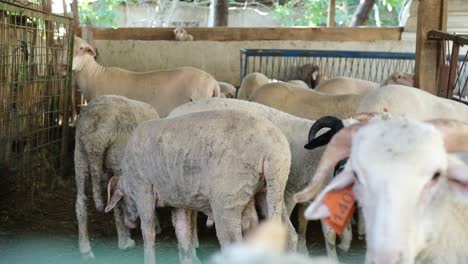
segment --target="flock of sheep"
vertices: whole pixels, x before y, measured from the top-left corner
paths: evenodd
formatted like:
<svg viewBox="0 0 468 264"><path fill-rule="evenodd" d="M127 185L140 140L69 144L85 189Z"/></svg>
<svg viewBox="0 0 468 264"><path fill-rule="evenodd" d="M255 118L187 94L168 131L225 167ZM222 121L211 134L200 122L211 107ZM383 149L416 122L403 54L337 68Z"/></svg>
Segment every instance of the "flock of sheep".
<svg viewBox="0 0 468 264"><path fill-rule="evenodd" d="M100 211L114 211L119 248L128 249L135 245L129 230L136 227L138 218L143 235L145 264L155 263L155 237L159 228L157 207L172 207L172 220L178 241L179 258L182 263L200 263L195 252L199 244L197 232L197 212L208 216L207 225L214 225L223 251L212 258L212 263L334 263L338 261L335 249L336 232L322 220L329 259L307 258L306 232L307 221L323 219L333 215L325 197L330 193L352 187L358 206L358 237L365 237L367 246L366 262L377 264L402 264L429 261L448 263L467 263L468 227L465 214L468 191L468 168L463 161L463 152L468 152L468 107L452 100L440 98L413 87L413 75L395 72L382 84L349 78L334 78L320 82L314 91L301 81L271 83L267 76L254 72L244 78L238 91L230 84L218 82L206 72L189 67L166 71L139 73L99 65L94 59L95 50L81 38L75 38L73 74L88 103L80 113L77 123L75 155L75 169L77 189L76 211L79 227L79 248L84 258L94 258L88 235L85 184L90 179L95 207ZM340 248L348 250L352 235L349 223L343 233ZM291 223L290 215L297 204L299 208L297 231ZM334 175L335 165L348 158L341 172ZM107 189L107 201L102 197Z"/></svg>

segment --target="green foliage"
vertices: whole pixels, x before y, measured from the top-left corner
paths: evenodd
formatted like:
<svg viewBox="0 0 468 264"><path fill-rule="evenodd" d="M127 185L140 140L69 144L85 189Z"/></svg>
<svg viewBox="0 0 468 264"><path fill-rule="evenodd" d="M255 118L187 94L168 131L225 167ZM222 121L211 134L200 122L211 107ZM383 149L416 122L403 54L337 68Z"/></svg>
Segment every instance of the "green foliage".
<svg viewBox="0 0 468 264"><path fill-rule="evenodd" d="M116 27L117 25L118 16L119 12L115 12L119 5L123 3L123 0L99 0L95 1L87 0L80 0L79 3L80 23L81 25L101 27Z"/></svg>
<svg viewBox="0 0 468 264"><path fill-rule="evenodd" d="M283 4L276 4L273 13L274 16L281 21L283 26L289 27L296 26L326 26L328 10L329 0L291 0ZM399 22L399 14L408 0L377 0L376 3L378 5L380 16L382 26L398 26ZM345 26L349 25L360 2L360 0L336 0L335 22L337 26ZM375 26L376 22L374 16L374 12L373 10L369 16L368 26Z"/></svg>

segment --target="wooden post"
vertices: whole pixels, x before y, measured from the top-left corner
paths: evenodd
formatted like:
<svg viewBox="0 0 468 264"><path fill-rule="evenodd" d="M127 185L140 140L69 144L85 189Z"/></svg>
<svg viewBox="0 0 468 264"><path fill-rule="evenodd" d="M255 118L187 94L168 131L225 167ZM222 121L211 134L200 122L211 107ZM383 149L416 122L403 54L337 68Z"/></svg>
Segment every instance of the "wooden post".
<svg viewBox="0 0 468 264"><path fill-rule="evenodd" d="M224 27L228 25L228 15L229 1L227 0L214 0L214 26L217 27Z"/></svg>
<svg viewBox="0 0 468 264"><path fill-rule="evenodd" d="M79 17L78 4L78 0L73 0L71 7L71 9L73 16L73 24L74 30L76 35L81 36L81 32L79 29Z"/></svg>
<svg viewBox="0 0 468 264"><path fill-rule="evenodd" d="M334 27L335 25L335 13L336 5L335 0L329 0L328 17L327 27Z"/></svg>
<svg viewBox="0 0 468 264"><path fill-rule="evenodd" d="M427 35L428 31L434 29L436 30L447 31L447 4L448 0L420 0L418 10L416 41L416 54L415 77L415 86L420 88L430 93L437 95L439 79L438 70L444 63L444 59L445 53L442 42L434 40L428 40Z"/></svg>

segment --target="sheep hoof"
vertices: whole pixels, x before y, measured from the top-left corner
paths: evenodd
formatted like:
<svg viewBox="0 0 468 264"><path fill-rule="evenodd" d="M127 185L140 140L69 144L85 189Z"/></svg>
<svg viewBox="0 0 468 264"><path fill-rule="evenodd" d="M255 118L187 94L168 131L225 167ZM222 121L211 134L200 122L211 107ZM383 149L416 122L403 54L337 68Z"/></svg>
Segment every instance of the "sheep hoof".
<svg viewBox="0 0 468 264"><path fill-rule="evenodd" d="M365 235L358 235L358 240L362 240L361 241L365 239Z"/></svg>
<svg viewBox="0 0 468 264"><path fill-rule="evenodd" d="M338 248L346 252L348 252L348 251L350 247L350 242L345 243L343 242L338 244Z"/></svg>
<svg viewBox="0 0 468 264"><path fill-rule="evenodd" d="M123 250L127 250L135 247L135 241L133 239L129 238L126 241L121 243L119 241L119 249Z"/></svg>
<svg viewBox="0 0 468 264"><path fill-rule="evenodd" d="M90 261L95 259L95 257L92 251L90 250L84 253L82 251L81 255L83 260L86 261Z"/></svg>
<svg viewBox="0 0 468 264"><path fill-rule="evenodd" d="M308 254L308 250L307 248L305 239L299 239L297 243L297 250L299 253L307 256Z"/></svg>
<svg viewBox="0 0 468 264"><path fill-rule="evenodd" d="M95 205L97 211L100 212L104 212L104 204L101 202L96 202Z"/></svg>

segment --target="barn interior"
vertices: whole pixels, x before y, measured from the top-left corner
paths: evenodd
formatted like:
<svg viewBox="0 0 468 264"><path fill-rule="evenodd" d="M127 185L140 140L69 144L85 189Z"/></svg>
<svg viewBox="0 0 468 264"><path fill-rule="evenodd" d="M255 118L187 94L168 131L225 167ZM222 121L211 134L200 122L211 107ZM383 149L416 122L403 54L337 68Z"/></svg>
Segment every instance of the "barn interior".
<svg viewBox="0 0 468 264"><path fill-rule="evenodd" d="M368 0L355 1L360 8L367 8L367 18L354 25L337 23L344 0L235 2L224 0L207 1L204 5L196 1L119 1L115 8L120 15L113 26L107 27L83 19L86 14L96 14L99 5L113 5L104 1L53 0L0 0L0 263L144 263L142 232L139 228L132 230L132 237L136 242L135 248L119 250L113 214L96 210L91 193L91 181L86 182L89 233L95 259L84 259L78 247L78 227L75 205L77 194L74 161L77 118L88 103L73 76L74 36L79 36L95 49L97 62L104 66L121 68L137 72L159 71L190 66L206 71L218 81L232 84L238 90L247 75L256 72L266 75L272 82L303 81L312 89L323 80L339 77L351 77L381 84L394 72L414 73L414 86L433 95L468 104L468 3L464 0L418 0L400 1L406 17L394 26L375 25L379 6L390 10L392 1ZM282 24L272 15L260 16L274 7L283 5L294 2L295 9L305 9L308 4L319 2L327 8L323 10L325 19L316 25L298 26ZM156 236L156 262L161 263L179 263L179 250L169 208L156 209L162 230ZM214 227L206 227L207 216L198 214L199 245L197 257L204 263L221 249ZM349 250L340 249L338 237L335 250L341 263L364 263L367 248L365 240L357 236L357 226L353 225L353 238ZM328 256L320 221L309 221L306 238L309 257ZM182 28L192 39L178 39L175 28ZM298 208L291 214L291 221L297 229ZM307 65L317 66L313 81ZM372 27L367 24L371 10L374 17ZM299 17L285 15L287 21L296 21Z"/></svg>

